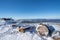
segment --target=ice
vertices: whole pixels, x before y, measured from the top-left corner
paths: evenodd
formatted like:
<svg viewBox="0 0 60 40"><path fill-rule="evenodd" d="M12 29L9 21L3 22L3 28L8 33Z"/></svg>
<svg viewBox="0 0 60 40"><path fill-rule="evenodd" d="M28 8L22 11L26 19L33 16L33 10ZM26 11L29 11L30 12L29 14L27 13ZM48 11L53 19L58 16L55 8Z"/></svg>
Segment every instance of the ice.
<svg viewBox="0 0 60 40"><path fill-rule="evenodd" d="M53 25L56 30L59 31L60 31L60 26L58 25Z"/></svg>
<svg viewBox="0 0 60 40"><path fill-rule="evenodd" d="M28 32L28 31L24 33L18 32L17 33L17 29L9 29L9 27L1 26L3 27L0 27L1 28L0 31L0 40L41 40L41 39L37 34L33 32L34 33ZM33 31L35 31L34 29Z"/></svg>
<svg viewBox="0 0 60 40"><path fill-rule="evenodd" d="M5 23L5 21L4 20L0 20L0 25L6 24Z"/></svg>
<svg viewBox="0 0 60 40"><path fill-rule="evenodd" d="M0 33L3 33L9 30L9 27L8 27L4 25L2 26L0 26Z"/></svg>
<svg viewBox="0 0 60 40"><path fill-rule="evenodd" d="M17 29L9 28L11 27L7 25L9 24L4 25L4 24L0 26L0 40L53 40L52 37L47 37L45 36L43 37L37 33L36 32L37 29L39 25L37 24L33 24L36 26L33 26L37 28L35 28L30 30L30 32L29 30L24 33L20 32L19 33ZM51 24L49 25L51 25L57 30L59 31L60 30L60 26L59 25ZM30 33L31 30L33 31L31 32ZM57 32L56 36L58 34ZM47 33L46 32L46 34L47 34Z"/></svg>
<svg viewBox="0 0 60 40"><path fill-rule="evenodd" d="M0 38L0 40L40 40L41 38L36 34L32 34L29 32L25 32L27 33L18 33L14 35L15 34L9 34L11 35L7 34L4 36Z"/></svg>
<svg viewBox="0 0 60 40"><path fill-rule="evenodd" d="M41 37L36 34L33 36L33 40L43 40Z"/></svg>
<svg viewBox="0 0 60 40"><path fill-rule="evenodd" d="M16 29L12 29L12 30L8 28L10 27L4 27L4 30L3 28L1 32L0 30L0 40L41 40L41 39L37 34L28 32L25 33L17 32ZM10 32L11 32L11 33L10 34ZM2 35L1 36L1 34L2 34Z"/></svg>
<svg viewBox="0 0 60 40"><path fill-rule="evenodd" d="M50 37L48 37L47 40L55 40Z"/></svg>

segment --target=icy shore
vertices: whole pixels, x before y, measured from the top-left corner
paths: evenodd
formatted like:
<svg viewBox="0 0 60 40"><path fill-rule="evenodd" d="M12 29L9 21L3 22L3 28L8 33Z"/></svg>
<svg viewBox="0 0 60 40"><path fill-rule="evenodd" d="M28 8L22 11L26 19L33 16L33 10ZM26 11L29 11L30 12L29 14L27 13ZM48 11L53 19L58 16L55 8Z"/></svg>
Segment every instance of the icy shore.
<svg viewBox="0 0 60 40"><path fill-rule="evenodd" d="M4 26L0 26L0 40L43 40L45 39L41 38L42 37L37 35L39 34L27 32L24 33L18 32L17 31L16 29L9 29L9 27ZM50 37L46 38L46 37L44 38L47 40L54 40ZM60 28L58 26L58 28L56 30ZM55 27L54 24L53 26Z"/></svg>

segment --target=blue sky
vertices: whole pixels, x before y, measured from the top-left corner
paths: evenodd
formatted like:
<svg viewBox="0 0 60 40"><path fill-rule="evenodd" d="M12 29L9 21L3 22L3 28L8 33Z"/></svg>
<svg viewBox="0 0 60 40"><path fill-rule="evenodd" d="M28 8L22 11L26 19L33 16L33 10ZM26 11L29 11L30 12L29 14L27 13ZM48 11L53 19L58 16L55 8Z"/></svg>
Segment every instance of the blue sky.
<svg viewBox="0 0 60 40"><path fill-rule="evenodd" d="M34 19L38 18L36 19L40 18L53 19L60 19L60 1L58 0L0 0L0 17L10 17L20 19L18 18L23 19L32 19L30 18Z"/></svg>

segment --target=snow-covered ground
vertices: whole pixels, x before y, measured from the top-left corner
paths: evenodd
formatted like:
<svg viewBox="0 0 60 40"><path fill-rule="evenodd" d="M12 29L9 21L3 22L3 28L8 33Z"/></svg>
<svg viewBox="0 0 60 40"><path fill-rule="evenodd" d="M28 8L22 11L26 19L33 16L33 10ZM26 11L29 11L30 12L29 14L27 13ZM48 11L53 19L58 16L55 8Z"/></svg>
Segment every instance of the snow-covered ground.
<svg viewBox="0 0 60 40"><path fill-rule="evenodd" d="M41 38L35 33L26 32L24 33L19 32L15 29L9 29L9 27L3 26L5 27L1 26L0 29L0 40L41 40L43 38Z"/></svg>
<svg viewBox="0 0 60 40"><path fill-rule="evenodd" d="M35 33L36 30L33 30L34 32L31 33L31 32L25 32L25 33L18 32L17 29L10 29L8 25L2 25L0 26L0 40L53 40L51 37L45 37L44 38L40 36L38 33ZM57 30L60 31L60 26L55 24L48 23L51 25L54 26L55 29ZM37 28L37 24L32 24L35 25L35 27ZM31 24L30 24L31 25ZM44 39L45 38L45 39Z"/></svg>

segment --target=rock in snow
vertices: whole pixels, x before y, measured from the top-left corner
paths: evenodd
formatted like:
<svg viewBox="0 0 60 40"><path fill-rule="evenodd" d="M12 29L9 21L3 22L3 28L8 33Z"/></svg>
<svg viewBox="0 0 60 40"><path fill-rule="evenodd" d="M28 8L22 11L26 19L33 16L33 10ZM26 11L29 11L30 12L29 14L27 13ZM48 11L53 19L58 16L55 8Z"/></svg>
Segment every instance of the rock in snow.
<svg viewBox="0 0 60 40"><path fill-rule="evenodd" d="M17 29L10 28L8 25L10 25L10 24L7 24L5 25L5 24L3 24L0 26L0 40L53 40L53 38L48 36L42 36L36 31L36 29L34 28L34 29L27 30L25 33L19 32ZM53 25L56 30L59 30L59 27L57 27L56 25ZM38 28L38 25L37 24L34 27ZM26 28L26 27L23 27L23 28ZM54 34L53 35L55 36ZM31 25L30 25L31 26ZM28 27L28 26L27 27Z"/></svg>

